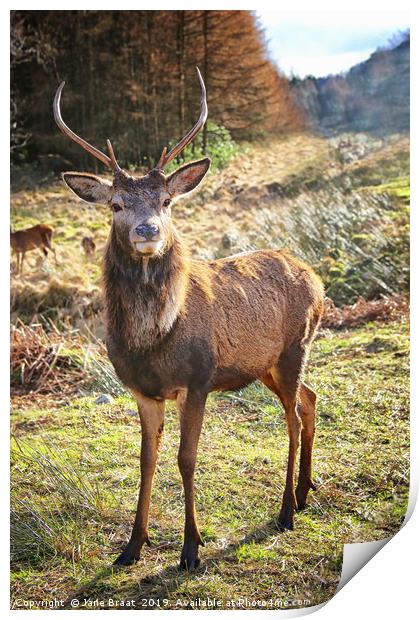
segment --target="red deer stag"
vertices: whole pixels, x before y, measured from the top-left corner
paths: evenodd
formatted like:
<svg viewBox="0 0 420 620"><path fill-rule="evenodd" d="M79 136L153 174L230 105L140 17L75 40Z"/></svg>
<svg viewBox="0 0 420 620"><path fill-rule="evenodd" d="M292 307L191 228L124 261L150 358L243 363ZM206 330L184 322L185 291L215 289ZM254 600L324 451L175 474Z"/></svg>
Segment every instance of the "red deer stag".
<svg viewBox="0 0 420 620"><path fill-rule="evenodd" d="M66 126L60 114L60 98L64 83L59 86L54 101L55 120L62 132L100 160L113 171L112 183L88 173L66 172L62 177L73 192L85 201L109 205L114 215L104 260L104 279L107 319L107 351L118 375L137 401L141 425L140 489L136 514L129 543L115 561L116 565L129 565L138 560L144 543L149 544L148 523L151 490L164 423L165 400L175 400L180 411L180 441L178 460L185 496L185 526L180 568L192 569L199 564L198 547L203 544L196 518L194 495L194 475L197 451L207 396L210 391L236 390L258 379L278 396L285 410L289 437L289 449L286 482L278 523L279 530L292 529L294 511L305 506L309 489L314 488L311 473L311 462L315 423L315 394L302 380L305 363L323 310L323 288L319 279L309 267L283 250L255 251L213 261L192 260L171 219L171 205L198 186L210 167L210 158L192 162L165 176L164 169L194 138L204 125L207 115L205 85L197 68L201 91L201 113L195 125L168 153L165 147L157 165L143 177L131 176L119 167L111 143L107 140L108 156L85 141ZM301 441L299 476L296 491L294 487L296 454Z"/></svg>
<svg viewBox="0 0 420 620"><path fill-rule="evenodd" d="M42 249L43 253L47 259L49 249L53 252L56 264L57 264L57 260L55 250L52 246L53 227L43 224L39 224L30 228L13 232L10 230L10 240L13 253L16 253L17 257L17 274L22 273L23 269L23 263L26 252L38 248Z"/></svg>
<svg viewBox="0 0 420 620"><path fill-rule="evenodd" d="M86 258L90 258L95 253L96 249L96 244L93 238L89 236L84 236L81 243L83 249L85 254Z"/></svg>

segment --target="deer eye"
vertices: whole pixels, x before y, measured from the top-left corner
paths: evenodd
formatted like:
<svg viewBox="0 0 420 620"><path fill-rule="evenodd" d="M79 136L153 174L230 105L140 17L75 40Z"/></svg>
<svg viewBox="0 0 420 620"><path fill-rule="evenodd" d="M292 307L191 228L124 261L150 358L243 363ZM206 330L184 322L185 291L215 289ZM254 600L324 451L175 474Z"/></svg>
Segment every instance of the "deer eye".
<svg viewBox="0 0 420 620"><path fill-rule="evenodd" d="M166 207L167 207L171 204L171 200L169 199L165 199L163 202L163 206Z"/></svg>
<svg viewBox="0 0 420 620"><path fill-rule="evenodd" d="M111 207L113 211L114 212L116 213L122 210L122 207L117 203L112 203Z"/></svg>

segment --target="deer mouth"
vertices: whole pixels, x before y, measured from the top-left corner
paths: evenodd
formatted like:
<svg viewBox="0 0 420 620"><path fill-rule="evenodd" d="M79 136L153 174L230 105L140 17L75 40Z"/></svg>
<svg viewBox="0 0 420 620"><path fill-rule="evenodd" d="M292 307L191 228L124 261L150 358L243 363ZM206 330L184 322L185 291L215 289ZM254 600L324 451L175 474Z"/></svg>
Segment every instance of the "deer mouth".
<svg viewBox="0 0 420 620"><path fill-rule="evenodd" d="M136 251L141 254L147 256L151 256L155 255L159 253L163 245L163 239L155 240L136 241L134 244Z"/></svg>

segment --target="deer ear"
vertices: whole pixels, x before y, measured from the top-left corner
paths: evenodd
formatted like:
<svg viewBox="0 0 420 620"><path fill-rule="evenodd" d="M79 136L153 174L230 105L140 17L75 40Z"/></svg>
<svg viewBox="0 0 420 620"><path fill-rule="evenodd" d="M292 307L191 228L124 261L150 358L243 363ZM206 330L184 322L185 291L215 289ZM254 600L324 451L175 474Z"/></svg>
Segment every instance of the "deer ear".
<svg viewBox="0 0 420 620"><path fill-rule="evenodd" d="M167 177L167 188L169 193L173 196L179 196L190 192L198 186L206 174L212 161L208 158L187 164L178 169Z"/></svg>
<svg viewBox="0 0 420 620"><path fill-rule="evenodd" d="M100 178L94 175L81 173L66 172L62 174L63 180L68 186L78 197L90 203L94 203L107 204L111 197L111 193L112 183L106 180Z"/></svg>

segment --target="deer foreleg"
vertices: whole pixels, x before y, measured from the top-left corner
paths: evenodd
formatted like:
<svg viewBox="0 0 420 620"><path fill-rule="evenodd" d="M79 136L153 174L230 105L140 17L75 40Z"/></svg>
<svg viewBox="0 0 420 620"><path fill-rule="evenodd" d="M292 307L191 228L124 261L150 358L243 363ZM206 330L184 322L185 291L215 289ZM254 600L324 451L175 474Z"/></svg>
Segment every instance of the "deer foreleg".
<svg viewBox="0 0 420 620"><path fill-rule="evenodd" d="M183 482L185 498L185 518L184 541L179 568L189 570L196 568L199 564L198 549L199 545L204 546L197 524L194 495L194 476L198 443L201 431L206 398L207 395L189 393L179 404L181 436L178 457L178 463Z"/></svg>
<svg viewBox="0 0 420 620"><path fill-rule="evenodd" d="M131 536L127 546L114 563L118 565L129 565L135 563L139 558L144 543L150 544L148 533L148 521L153 478L156 466L158 451L163 429L165 401L150 399L136 393L135 395L137 402L140 416L142 437L141 442L141 457L140 461L141 475L140 489L136 514Z"/></svg>

